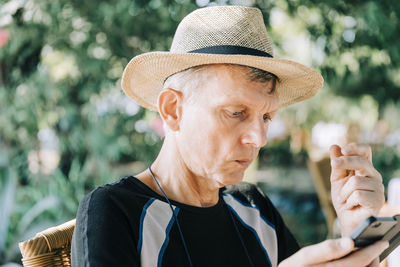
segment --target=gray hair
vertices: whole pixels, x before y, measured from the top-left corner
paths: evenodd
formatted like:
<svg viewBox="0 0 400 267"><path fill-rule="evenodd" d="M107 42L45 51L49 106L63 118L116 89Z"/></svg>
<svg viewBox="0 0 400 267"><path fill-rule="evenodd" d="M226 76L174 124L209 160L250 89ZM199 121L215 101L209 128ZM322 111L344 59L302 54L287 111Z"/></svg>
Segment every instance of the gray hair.
<svg viewBox="0 0 400 267"><path fill-rule="evenodd" d="M211 73L207 71L207 67L212 64L202 65L190 68L172 75L167 78L164 83L163 89L171 88L176 90L182 92L185 100L190 102L193 101L193 94L199 86L203 80L207 78L207 76L212 75ZM275 91L277 82L279 82L279 78L274 74L267 71L252 67L242 65L234 64L224 64L224 65L240 67L247 69L246 77L251 81L266 83L272 81L273 85L271 91L268 93L273 94Z"/></svg>

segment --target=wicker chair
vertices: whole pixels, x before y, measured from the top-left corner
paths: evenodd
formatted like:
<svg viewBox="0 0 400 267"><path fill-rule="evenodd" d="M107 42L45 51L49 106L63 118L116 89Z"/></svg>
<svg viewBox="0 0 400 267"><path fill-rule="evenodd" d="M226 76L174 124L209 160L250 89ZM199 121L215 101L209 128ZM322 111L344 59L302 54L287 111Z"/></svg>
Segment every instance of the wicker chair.
<svg viewBox="0 0 400 267"><path fill-rule="evenodd" d="M75 226L75 219L74 219L65 223L55 227L52 227L36 234L34 238L19 243L19 247L22 255L22 262L25 267L40 267L67 266L71 266L70 256L71 252L71 242L73 233Z"/></svg>

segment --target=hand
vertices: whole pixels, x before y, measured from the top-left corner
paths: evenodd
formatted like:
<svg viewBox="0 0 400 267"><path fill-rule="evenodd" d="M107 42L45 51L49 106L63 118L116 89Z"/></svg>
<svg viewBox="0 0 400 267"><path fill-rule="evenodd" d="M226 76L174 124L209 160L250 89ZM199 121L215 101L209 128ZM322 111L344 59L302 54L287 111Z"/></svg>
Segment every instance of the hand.
<svg viewBox="0 0 400 267"><path fill-rule="evenodd" d="M384 192L384 187L382 183L382 177L372 164L372 154L370 146L366 145L357 145L353 143L340 148L338 145L333 145L330 150L332 171L331 176L331 187L332 201L340 221L342 236L348 236L357 226L357 225L370 216L377 216L385 201Z"/></svg>
<svg viewBox="0 0 400 267"><path fill-rule="evenodd" d="M379 256L389 245L387 241L380 241L362 249L360 249L350 254L348 254L354 250L354 243L350 238L346 237L340 239L328 240L311 246L305 247L280 263L278 267L307 266L316 266L320 267L325 266L336 267L334 266L343 267L356 267L375 266L379 266L379 262L376 260Z"/></svg>

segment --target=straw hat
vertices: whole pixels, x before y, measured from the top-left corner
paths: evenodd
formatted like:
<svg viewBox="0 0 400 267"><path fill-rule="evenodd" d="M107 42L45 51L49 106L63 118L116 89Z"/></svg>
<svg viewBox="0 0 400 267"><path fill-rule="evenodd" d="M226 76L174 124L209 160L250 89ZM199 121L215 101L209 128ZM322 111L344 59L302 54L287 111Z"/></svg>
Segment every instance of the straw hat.
<svg viewBox="0 0 400 267"><path fill-rule="evenodd" d="M280 81L278 87L280 106L283 107L311 97L323 86L323 78L319 73L303 65L288 60L273 58L272 43L266 30L262 15L259 9L240 6L214 6L195 10L182 20L177 29L169 52L151 52L142 54L135 57L129 62L124 71L122 78L122 87L125 93L136 102L146 108L157 110L157 97L162 88L164 82L169 76L192 67L207 64L229 63L255 67L272 73L279 77Z"/></svg>

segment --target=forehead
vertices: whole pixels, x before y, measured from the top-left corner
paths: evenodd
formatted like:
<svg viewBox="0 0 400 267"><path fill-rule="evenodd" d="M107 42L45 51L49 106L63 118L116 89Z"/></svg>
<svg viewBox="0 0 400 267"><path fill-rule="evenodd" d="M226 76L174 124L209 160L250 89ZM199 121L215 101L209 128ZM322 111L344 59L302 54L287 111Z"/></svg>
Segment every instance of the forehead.
<svg viewBox="0 0 400 267"><path fill-rule="evenodd" d="M264 82L252 81L248 78L249 68L231 65L215 65L207 67L207 78L200 86L201 93L199 94L201 99L212 105L249 105L255 108L273 104L276 110L277 108L278 96L275 89L273 91L273 82Z"/></svg>

